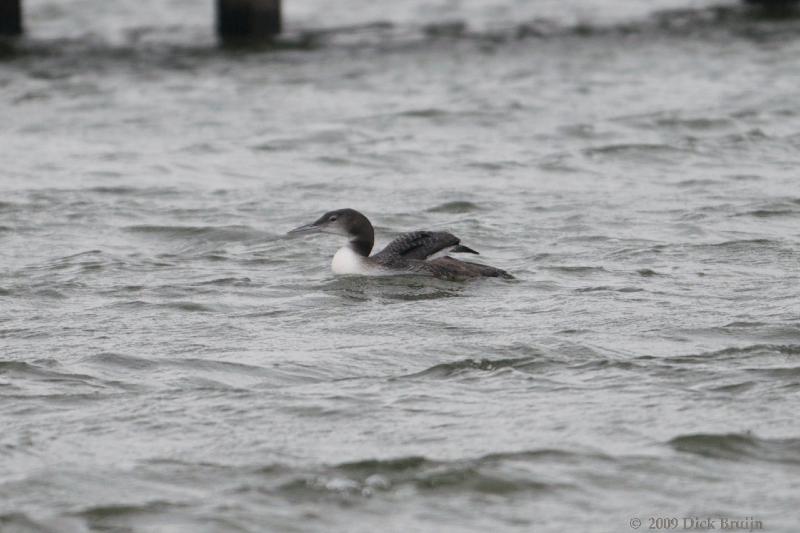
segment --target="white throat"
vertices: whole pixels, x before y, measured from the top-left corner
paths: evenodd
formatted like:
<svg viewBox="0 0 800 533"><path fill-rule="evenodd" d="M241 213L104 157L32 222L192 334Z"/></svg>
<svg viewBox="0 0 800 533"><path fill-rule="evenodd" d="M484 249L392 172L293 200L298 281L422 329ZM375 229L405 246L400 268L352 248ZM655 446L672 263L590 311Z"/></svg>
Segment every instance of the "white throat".
<svg viewBox="0 0 800 533"><path fill-rule="evenodd" d="M357 274L363 274L368 270L364 257L355 252L350 245L346 245L338 250L334 256L331 264L332 270L336 275Z"/></svg>

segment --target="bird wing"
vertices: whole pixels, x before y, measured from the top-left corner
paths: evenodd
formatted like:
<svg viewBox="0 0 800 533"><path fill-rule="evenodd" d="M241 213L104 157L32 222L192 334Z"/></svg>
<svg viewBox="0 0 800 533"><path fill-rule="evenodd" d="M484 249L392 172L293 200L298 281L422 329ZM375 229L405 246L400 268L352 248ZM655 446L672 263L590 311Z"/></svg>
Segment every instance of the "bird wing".
<svg viewBox="0 0 800 533"><path fill-rule="evenodd" d="M467 261L463 261L449 257L442 257L426 262L432 270L433 275L444 278L463 278L486 277L499 277L507 279L514 279L514 276L504 270L482 264Z"/></svg>
<svg viewBox="0 0 800 533"><path fill-rule="evenodd" d="M459 245L460 239L449 233L445 232L417 231L403 234L402 234L389 243L382 251L376 254L376 258L401 257L405 259L411 259L424 260L430 256L446 248Z"/></svg>

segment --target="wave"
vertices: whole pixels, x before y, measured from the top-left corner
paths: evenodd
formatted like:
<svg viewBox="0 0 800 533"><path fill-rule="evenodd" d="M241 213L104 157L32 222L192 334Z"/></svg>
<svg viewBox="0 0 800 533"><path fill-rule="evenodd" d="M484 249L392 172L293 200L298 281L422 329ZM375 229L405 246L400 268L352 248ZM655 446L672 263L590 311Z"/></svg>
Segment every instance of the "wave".
<svg viewBox="0 0 800 533"><path fill-rule="evenodd" d="M26 397L62 397L66 399L75 399L82 398L95 399L99 391L111 391L120 387L125 388L125 384L118 381L100 379L89 374L48 369L41 365L20 361L0 360L0 376L11 378L7 386L3 391L3 396Z"/></svg>
<svg viewBox="0 0 800 533"><path fill-rule="evenodd" d="M218 286L249 286L252 282L250 278L246 277L227 277L223 278L218 278L210 280L196 283L201 286L209 285Z"/></svg>
<svg viewBox="0 0 800 533"><path fill-rule="evenodd" d="M752 209L737 213L733 216L763 218L791 217L800 215L800 199L793 198L781 201L765 203L755 206Z"/></svg>
<svg viewBox="0 0 800 533"><path fill-rule="evenodd" d="M731 347L718 350L698 353L660 358L661 361L676 363L707 363L713 360L728 360L733 359L741 362L745 357L771 355L796 355L800 354L800 345L756 344L738 347ZM652 356L642 356L637 359L652 359Z"/></svg>
<svg viewBox="0 0 800 533"><path fill-rule="evenodd" d="M601 286L595 286L593 287L585 287L574 289L574 291L578 293L597 292L613 292L628 293L643 292L644 289L637 287L623 287Z"/></svg>
<svg viewBox="0 0 800 533"><path fill-rule="evenodd" d="M649 161L672 162L676 156L681 157L692 152L691 150L666 144L655 144L631 143L629 144L613 144L605 145L584 149L583 154L590 158L608 157L633 158L645 159Z"/></svg>
<svg viewBox="0 0 800 533"><path fill-rule="evenodd" d="M169 239L200 239L206 241L219 241L223 242L242 241L249 241L263 238L269 235L264 232L248 226L237 225L217 226L180 226L158 225L135 225L124 228L127 232L149 235Z"/></svg>
<svg viewBox="0 0 800 533"><path fill-rule="evenodd" d="M550 361L541 357L523 357L519 358L499 359L483 359L477 360L469 359L448 363L438 364L419 372L402 376L400 378L426 378L443 379L471 374L478 372L494 373L506 369L512 369L530 373L543 366L549 365Z"/></svg>
<svg viewBox="0 0 800 533"><path fill-rule="evenodd" d="M708 352L707 355L712 356L725 356L747 354L769 354L796 355L800 354L800 345L757 344L748 346L727 348L713 352Z"/></svg>
<svg viewBox="0 0 800 533"><path fill-rule="evenodd" d="M749 433L705 434L695 434L681 435L670 440L667 444L674 449L681 452L719 459L732 460L750 459L763 461L796 465L800 464L800 438L774 439L761 439Z"/></svg>
<svg viewBox="0 0 800 533"><path fill-rule="evenodd" d="M140 187L121 185L116 186L97 186L86 189L89 192L100 195L119 196L160 197L177 196L181 194L179 189L172 187ZM83 191L74 191L78 193Z"/></svg>
<svg viewBox="0 0 800 533"><path fill-rule="evenodd" d="M375 459L343 463L303 474L286 481L279 486L279 491L294 498L314 498L322 494L337 494L347 496L368 496L378 491L387 491L411 487L420 492L464 492L501 495L520 493L548 493L573 487L570 483L540 479L528 469L516 468L523 463L539 463L587 461L614 461L609 457L598 454L585 454L559 450L542 449L529 451L491 454L472 459L446 461L430 459L422 456L411 456L388 459Z"/></svg>
<svg viewBox="0 0 800 533"><path fill-rule="evenodd" d="M102 353L86 357L82 360L85 362L124 369L131 370L135 370L152 369L158 365L156 360L133 356L109 352Z"/></svg>
<svg viewBox="0 0 800 533"><path fill-rule="evenodd" d="M708 257L719 263L731 260L747 264L764 264L769 262L784 263L797 261L798 257L797 251L787 242L783 242L775 239L755 238L751 239L738 239L692 244L687 243L665 244L656 244L648 246L623 248L607 253L606 258L633 258L658 254L663 257L675 257L698 256ZM713 210L726 214L727 207L713 207Z"/></svg>
<svg viewBox="0 0 800 533"><path fill-rule="evenodd" d="M708 244L696 245L699 248L707 247L724 248L731 248L736 249L747 248L745 249L760 247L777 247L781 245L781 242L769 239L760 238L758 239L745 239L731 240Z"/></svg>
<svg viewBox="0 0 800 533"><path fill-rule="evenodd" d="M541 269L551 271L569 274L582 274L605 273L609 272L605 268L596 266L590 266L578 265L574 266L558 265L553 266L542 266Z"/></svg>
<svg viewBox="0 0 800 533"><path fill-rule="evenodd" d="M21 361L16 361L0 360L0 374L10 375L19 378L44 378L50 381L72 381L84 383L93 380L94 378L85 374L63 373L47 369L41 366Z"/></svg>
<svg viewBox="0 0 800 533"><path fill-rule="evenodd" d="M108 372L111 376L123 371L162 372L169 369L185 372L185 382L188 387L209 387L223 389L235 388L239 390L253 386L267 385L272 386L284 386L317 382L331 378L330 373L323 368L310 365L294 364L263 366L237 362L194 357L180 358L147 358L126 354L106 352L83 357L80 363L97 372Z"/></svg>
<svg viewBox="0 0 800 533"><path fill-rule="evenodd" d="M112 504L93 506L82 510L76 514L90 521L121 517L135 514L146 513L156 513L173 508L176 504L165 501L153 501L141 504Z"/></svg>
<svg viewBox="0 0 800 533"><path fill-rule="evenodd" d="M204 303L187 300L180 300L168 302L154 302L138 299L134 300L116 301L107 306L111 308L132 309L161 309L170 310L188 313L219 313L224 311L224 306L217 304Z"/></svg>
<svg viewBox="0 0 800 533"><path fill-rule="evenodd" d="M133 267L144 266L152 266L152 262L129 256L117 256L101 250L95 249L53 258L23 267L19 273L25 276L41 277L42 283L34 286L20 287L25 292L32 292L31 288L47 287L43 290L68 289L79 289L87 287L84 275L113 270L127 270ZM56 272L58 277L53 277Z"/></svg>
<svg viewBox="0 0 800 533"><path fill-rule="evenodd" d="M458 214L471 212L480 210L480 206L474 203L467 201L451 201L430 208L426 211L434 213L451 213Z"/></svg>

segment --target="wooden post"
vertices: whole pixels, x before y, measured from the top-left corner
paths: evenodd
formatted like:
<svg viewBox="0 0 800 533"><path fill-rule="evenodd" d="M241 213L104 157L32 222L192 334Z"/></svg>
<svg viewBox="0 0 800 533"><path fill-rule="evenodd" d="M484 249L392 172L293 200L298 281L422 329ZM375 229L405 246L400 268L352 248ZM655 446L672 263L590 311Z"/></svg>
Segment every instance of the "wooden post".
<svg viewBox="0 0 800 533"><path fill-rule="evenodd" d="M217 31L223 42L239 42L268 41L273 37L281 32L282 27L281 14L281 0L217 0Z"/></svg>
<svg viewBox="0 0 800 533"><path fill-rule="evenodd" d="M0 0L0 35L18 35L22 33L22 13L21 4L22 0Z"/></svg>

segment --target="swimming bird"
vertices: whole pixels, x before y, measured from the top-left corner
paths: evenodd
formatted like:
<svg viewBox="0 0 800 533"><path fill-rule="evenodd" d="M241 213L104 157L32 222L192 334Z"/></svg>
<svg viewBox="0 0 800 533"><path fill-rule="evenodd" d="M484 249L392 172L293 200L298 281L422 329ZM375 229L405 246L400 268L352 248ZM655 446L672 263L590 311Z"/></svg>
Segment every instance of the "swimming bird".
<svg viewBox="0 0 800 533"><path fill-rule="evenodd" d="M383 250L370 256L374 243L374 229L367 217L353 209L347 208L327 212L314 222L291 230L288 234L325 233L346 236L350 241L335 253L331 266L334 274L387 275L407 274L431 276L444 279L458 279L484 277L500 277L510 279L514 277L503 270L486 265L452 258L447 253L462 253L479 254L474 250L461 244L459 238L447 232L417 231L401 234L387 245Z"/></svg>

